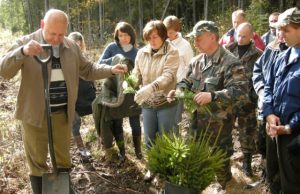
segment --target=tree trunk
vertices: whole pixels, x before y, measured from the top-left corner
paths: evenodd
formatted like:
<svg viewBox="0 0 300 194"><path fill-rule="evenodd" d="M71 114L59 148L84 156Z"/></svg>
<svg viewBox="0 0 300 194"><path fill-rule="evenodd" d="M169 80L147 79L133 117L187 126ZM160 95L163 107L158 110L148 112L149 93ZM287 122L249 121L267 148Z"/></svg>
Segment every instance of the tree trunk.
<svg viewBox="0 0 300 194"><path fill-rule="evenodd" d="M165 17L165 15L168 8L171 0L168 0L163 13L161 19L162 21Z"/></svg>
<svg viewBox="0 0 300 194"><path fill-rule="evenodd" d="M67 3L67 13L70 17L70 0L68 0ZM71 32L73 28L73 26L70 20L68 27L68 31Z"/></svg>
<svg viewBox="0 0 300 194"><path fill-rule="evenodd" d="M207 20L208 18L208 0L204 0L204 19Z"/></svg>
<svg viewBox="0 0 300 194"><path fill-rule="evenodd" d="M103 42L103 19L104 21L103 14L104 16L103 11L103 4L100 0L99 2L99 29L100 27L99 32L100 44L104 43Z"/></svg>
<svg viewBox="0 0 300 194"><path fill-rule="evenodd" d="M138 0L138 5L139 3L138 7L139 5L139 36L142 37L143 27L143 7L142 0Z"/></svg>
<svg viewBox="0 0 300 194"><path fill-rule="evenodd" d="M238 0L238 8L243 9L244 9L244 1L242 0Z"/></svg>
<svg viewBox="0 0 300 194"><path fill-rule="evenodd" d="M91 10L90 6L87 11L88 13L88 42L89 44L87 45L91 45L93 41L92 40L92 34L91 19L90 8Z"/></svg>
<svg viewBox="0 0 300 194"><path fill-rule="evenodd" d="M131 2L132 1L128 0L128 9L129 19L129 23L132 24L132 9Z"/></svg>
<svg viewBox="0 0 300 194"><path fill-rule="evenodd" d="M27 13L28 27L29 33L32 33L33 31L33 22L31 12L31 7L30 0L25 0L25 4L27 5L27 10L24 12Z"/></svg>
<svg viewBox="0 0 300 194"><path fill-rule="evenodd" d="M286 8L286 0L280 0L280 12L284 12Z"/></svg>
<svg viewBox="0 0 300 194"><path fill-rule="evenodd" d="M195 24L197 22L196 15L196 0L193 0L192 5L193 3L193 23Z"/></svg>
<svg viewBox="0 0 300 194"><path fill-rule="evenodd" d="M45 14L49 9L49 0L45 0L44 3L45 1Z"/></svg>
<svg viewBox="0 0 300 194"><path fill-rule="evenodd" d="M225 10L224 6L225 8L224 3L225 5L224 0L222 0L222 5L221 9L223 9L221 11L222 15L225 15L225 11L223 10Z"/></svg>
<svg viewBox="0 0 300 194"><path fill-rule="evenodd" d="M152 18L155 18L155 11L156 1L154 0L152 0Z"/></svg>

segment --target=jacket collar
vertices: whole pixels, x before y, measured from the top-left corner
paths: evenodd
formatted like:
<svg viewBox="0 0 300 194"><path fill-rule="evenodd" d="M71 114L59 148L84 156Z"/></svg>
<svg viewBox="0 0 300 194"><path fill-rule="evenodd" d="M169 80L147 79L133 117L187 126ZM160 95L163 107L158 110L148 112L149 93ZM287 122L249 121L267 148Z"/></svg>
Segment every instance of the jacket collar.
<svg viewBox="0 0 300 194"><path fill-rule="evenodd" d="M233 36L235 32L235 30L236 29L232 28L227 32L227 36Z"/></svg>
<svg viewBox="0 0 300 194"><path fill-rule="evenodd" d="M175 45L180 43L180 40L181 42L183 38L181 33L179 32L177 32L177 38L171 41L169 39L167 40Z"/></svg>
<svg viewBox="0 0 300 194"><path fill-rule="evenodd" d="M166 40L161 47L154 55L165 55L167 53L169 44L169 41ZM147 44L145 47L144 52L151 54L152 53L152 49L150 45L151 44Z"/></svg>
<svg viewBox="0 0 300 194"><path fill-rule="evenodd" d="M218 64L222 55L222 47L220 46L218 46L217 50L215 52L212 56L209 57L212 61L213 62L211 63ZM207 55L205 56L208 57Z"/></svg>
<svg viewBox="0 0 300 194"><path fill-rule="evenodd" d="M222 47L220 46L219 46L213 55L209 57L205 54L205 55L202 60L204 60L201 62L206 63L205 67L204 67L203 71L209 68L214 65L218 65L220 62L221 56L223 55L223 51L224 52ZM207 61L210 60L211 60L211 62Z"/></svg>

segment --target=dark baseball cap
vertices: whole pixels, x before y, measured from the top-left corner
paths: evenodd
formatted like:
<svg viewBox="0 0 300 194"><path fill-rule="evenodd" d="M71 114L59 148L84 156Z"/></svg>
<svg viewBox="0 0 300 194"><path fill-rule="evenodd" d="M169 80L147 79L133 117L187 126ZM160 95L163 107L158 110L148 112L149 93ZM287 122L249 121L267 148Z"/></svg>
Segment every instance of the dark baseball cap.
<svg viewBox="0 0 300 194"><path fill-rule="evenodd" d="M278 28L283 27L287 25L292 23L296 24L300 24L300 10L296 7L288 9L286 11L279 15L278 20L277 24L276 22L276 27Z"/></svg>
<svg viewBox="0 0 300 194"><path fill-rule="evenodd" d="M211 32L216 34L217 35L219 34L219 30L215 23L211 21L204 20L200 20L202 21L197 22L193 28L192 32L191 32L187 35L185 36L188 37L195 37L200 35L204 32Z"/></svg>

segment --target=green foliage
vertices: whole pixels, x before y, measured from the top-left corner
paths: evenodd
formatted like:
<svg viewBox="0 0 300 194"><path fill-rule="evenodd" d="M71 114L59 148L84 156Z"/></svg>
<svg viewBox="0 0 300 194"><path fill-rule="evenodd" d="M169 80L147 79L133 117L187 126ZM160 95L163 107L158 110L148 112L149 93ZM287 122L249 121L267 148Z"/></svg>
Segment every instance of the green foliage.
<svg viewBox="0 0 300 194"><path fill-rule="evenodd" d="M134 75L130 73L125 73L124 76L124 81L122 85L124 90L123 92L124 94L135 93L138 86L138 78Z"/></svg>
<svg viewBox="0 0 300 194"><path fill-rule="evenodd" d="M258 33L259 35L263 35L269 29L268 24L268 20L269 14L265 11L269 5L270 4L266 1L256 0L252 0L252 1L249 7L245 10L247 19L253 26L254 27L254 31Z"/></svg>
<svg viewBox="0 0 300 194"><path fill-rule="evenodd" d="M225 153L215 146L215 142L212 147L210 143L212 136L208 136L205 130L198 137L189 135L185 137L172 133L171 134L163 133L156 138L154 143L152 141L152 146L146 153L148 161L148 166L151 172L158 173L164 179L174 184L188 188L191 188L200 191L205 189L210 183L214 181L216 176L223 176L217 173L223 168L225 160Z"/></svg>
<svg viewBox="0 0 300 194"><path fill-rule="evenodd" d="M86 141L91 142L96 141L97 140L97 136L96 131L91 131L93 130L89 131L88 132L86 135Z"/></svg>
<svg viewBox="0 0 300 194"><path fill-rule="evenodd" d="M175 97L179 100L183 101L184 105L186 111L191 115L197 110L199 112L203 112L207 113L212 116L213 116L213 114L210 109L210 106L208 105L198 106L194 100L195 95L196 94L191 91L187 90L176 90Z"/></svg>
<svg viewBox="0 0 300 194"><path fill-rule="evenodd" d="M9 29L12 33L21 32L27 31L26 30L26 22L24 18L24 11L22 5L22 1L16 0L4 0L0 1L0 22L1 28L5 29Z"/></svg>

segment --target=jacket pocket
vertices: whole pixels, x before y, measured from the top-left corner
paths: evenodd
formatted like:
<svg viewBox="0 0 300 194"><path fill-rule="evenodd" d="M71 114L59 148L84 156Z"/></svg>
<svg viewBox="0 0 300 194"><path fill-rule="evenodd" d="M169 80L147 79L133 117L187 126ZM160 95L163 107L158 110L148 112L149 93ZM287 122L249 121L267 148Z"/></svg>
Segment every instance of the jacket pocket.
<svg viewBox="0 0 300 194"><path fill-rule="evenodd" d="M204 85L205 84L201 83L201 74L191 74L193 75L189 75L191 76L189 77L192 82L192 91L199 91L197 90L202 91L204 89Z"/></svg>
<svg viewBox="0 0 300 194"><path fill-rule="evenodd" d="M216 77L209 77L204 80L205 84L206 91L214 91L216 90L219 83L220 78Z"/></svg>
<svg viewBox="0 0 300 194"><path fill-rule="evenodd" d="M288 79L287 89L287 93L289 96L298 97L300 98L300 86L299 88L300 82L300 72L296 72L292 75L291 76L289 80Z"/></svg>

